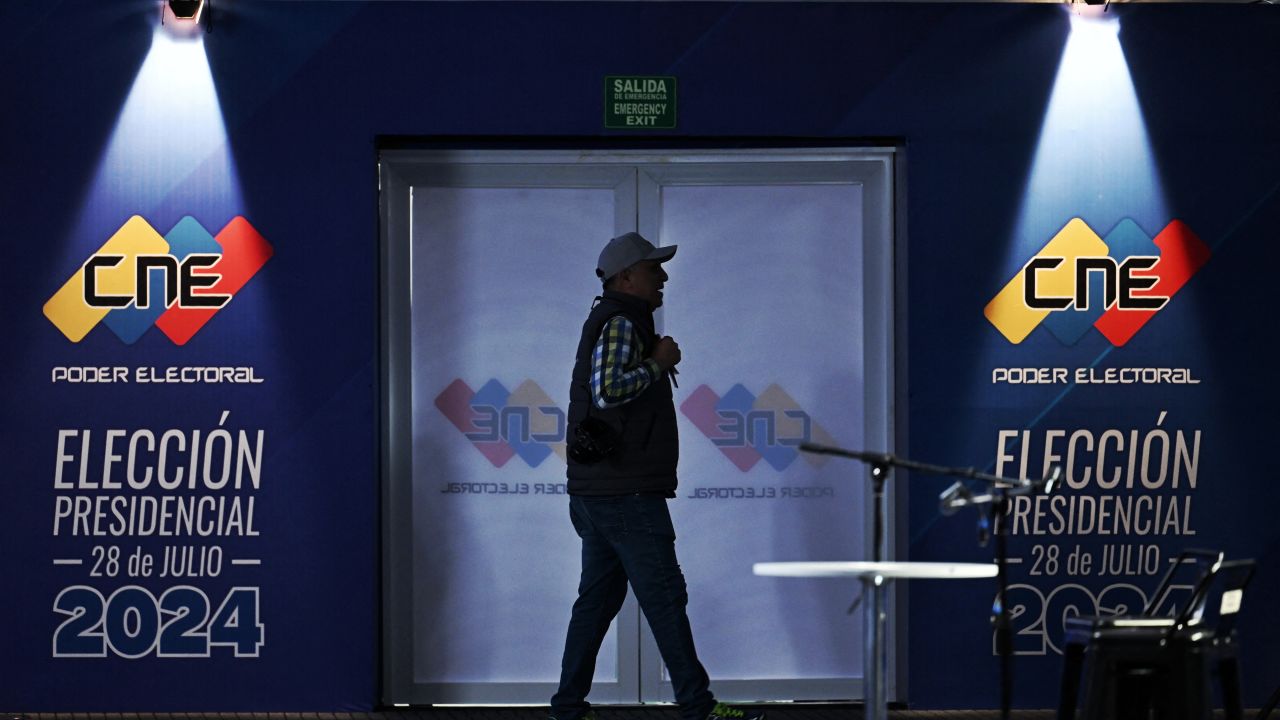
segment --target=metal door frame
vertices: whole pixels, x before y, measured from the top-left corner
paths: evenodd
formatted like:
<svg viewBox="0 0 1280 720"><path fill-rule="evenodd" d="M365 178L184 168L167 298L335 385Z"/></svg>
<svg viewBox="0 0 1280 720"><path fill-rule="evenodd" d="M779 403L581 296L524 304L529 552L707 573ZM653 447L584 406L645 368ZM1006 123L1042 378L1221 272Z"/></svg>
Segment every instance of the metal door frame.
<svg viewBox="0 0 1280 720"><path fill-rule="evenodd" d="M867 305L865 334L883 341L866 345L866 386L886 415L866 425L868 432L882 431L884 451L903 451L906 433L896 421L906 395L896 389L895 377L905 365L904 328L905 273L896 251L903 237L904 205L895 201L904 188L898 148L870 148L630 151L504 150L384 150L379 155L380 222L380 389L382 524L382 696L384 704L544 704L556 688L549 683L415 683L413 679L411 542L412 516L411 414L405 399L411 386L410 295L411 195L414 184L474 187L582 187L604 187L608 173L583 185L576 167L633 167L637 201L629 214L621 205L616 211L615 230L655 233L659 208L655 191L664 183L722 182L727 177L716 166L732 165L744 183L778 177L779 169L798 182L855 182L863 185L864 248L866 252L864 291L878 293L889 302ZM671 696L655 645L631 594L617 620L619 683L593 688L593 700L626 704ZM800 680L712 681L723 699L789 700L862 698L861 678L821 678ZM893 589L890 597L888 694L893 700L905 696L905 633L898 630L906 609L906 593ZM898 559L900 519L907 492L892 484L886 490L886 559ZM849 692L832 697L833 687ZM798 173L785 166L808 167Z"/></svg>

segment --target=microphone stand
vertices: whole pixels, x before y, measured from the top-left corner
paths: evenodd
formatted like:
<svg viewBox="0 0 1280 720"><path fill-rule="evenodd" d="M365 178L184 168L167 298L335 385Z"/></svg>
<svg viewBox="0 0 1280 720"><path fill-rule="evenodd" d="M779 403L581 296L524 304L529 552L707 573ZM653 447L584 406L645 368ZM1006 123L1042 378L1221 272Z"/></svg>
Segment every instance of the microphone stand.
<svg viewBox="0 0 1280 720"><path fill-rule="evenodd" d="M884 485L893 467L934 475L956 477L981 481L987 485L986 494L974 495L963 481L957 481L940 496L940 512L948 516L965 506L990 507L996 535L997 597L992 616L1001 668L1001 720L1009 720L1012 691L1012 640L1009 614L1006 606L1007 572L1008 498L1017 495L1053 492L1060 480L1061 469L1055 468L1049 477L1036 480L1004 477L978 471L971 467L950 467L919 462L885 453L858 451L811 443L803 443L798 447L803 452L835 456L859 460L870 466L874 497L873 560L879 563L882 558L884 502ZM981 544L985 545L987 516L983 513L979 520L979 536Z"/></svg>

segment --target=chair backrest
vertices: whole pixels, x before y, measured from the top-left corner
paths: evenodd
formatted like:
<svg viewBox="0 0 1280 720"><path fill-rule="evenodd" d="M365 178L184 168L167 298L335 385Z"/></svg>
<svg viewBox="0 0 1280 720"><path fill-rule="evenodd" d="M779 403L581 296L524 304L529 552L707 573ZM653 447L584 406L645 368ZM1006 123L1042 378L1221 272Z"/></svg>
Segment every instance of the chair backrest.
<svg viewBox="0 0 1280 720"><path fill-rule="evenodd" d="M1212 627L1218 637L1224 637L1232 632L1243 598L1243 593L1257 568L1253 559L1225 561L1222 552L1199 549L1189 549L1180 553L1164 576L1143 613L1147 617L1173 617L1175 627ZM1174 589L1190 588L1190 596L1179 605ZM1175 577L1190 584L1174 584Z"/></svg>
<svg viewBox="0 0 1280 720"><path fill-rule="evenodd" d="M1224 559L1224 554L1219 551L1203 549L1188 549L1181 552L1169 567L1143 611L1142 615L1146 617L1181 617L1184 611L1204 601L1203 593L1207 591L1204 581ZM1179 605L1176 591L1187 588L1192 589L1192 597L1186 602ZM1176 578L1179 584L1173 584Z"/></svg>
<svg viewBox="0 0 1280 720"><path fill-rule="evenodd" d="M1180 622L1214 628L1217 637L1226 637L1234 630L1235 622L1242 605L1244 592L1256 569L1256 562L1250 558L1219 563L1203 582L1204 590L1196 606L1185 608L1180 617Z"/></svg>

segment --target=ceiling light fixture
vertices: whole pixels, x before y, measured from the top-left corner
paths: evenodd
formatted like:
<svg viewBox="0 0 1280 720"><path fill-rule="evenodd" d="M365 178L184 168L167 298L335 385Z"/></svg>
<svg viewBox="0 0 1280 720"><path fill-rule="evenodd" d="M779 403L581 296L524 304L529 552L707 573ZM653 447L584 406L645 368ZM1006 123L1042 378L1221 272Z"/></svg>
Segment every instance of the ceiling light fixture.
<svg viewBox="0 0 1280 720"><path fill-rule="evenodd" d="M161 24L165 23L166 10L172 14L172 19L178 24L190 24L198 26L204 21L206 32L212 32L212 10L211 6L212 0L162 0L161 7Z"/></svg>
<svg viewBox="0 0 1280 720"><path fill-rule="evenodd" d="M1077 14L1083 14L1089 16L1095 16L1099 12L1105 13L1108 9L1110 0L1067 0L1077 11Z"/></svg>

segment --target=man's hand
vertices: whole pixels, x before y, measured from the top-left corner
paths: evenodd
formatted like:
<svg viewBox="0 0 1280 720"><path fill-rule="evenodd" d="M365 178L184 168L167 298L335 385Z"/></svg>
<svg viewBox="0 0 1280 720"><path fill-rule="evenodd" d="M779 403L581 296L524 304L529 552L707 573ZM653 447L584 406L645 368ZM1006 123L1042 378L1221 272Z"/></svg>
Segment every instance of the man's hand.
<svg viewBox="0 0 1280 720"><path fill-rule="evenodd" d="M681 352L678 345L675 340L668 336L660 338L657 342L651 357L659 366L664 371L669 371L681 361Z"/></svg>

